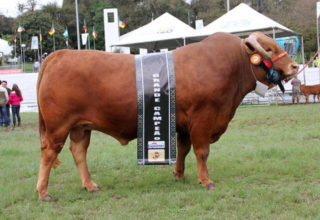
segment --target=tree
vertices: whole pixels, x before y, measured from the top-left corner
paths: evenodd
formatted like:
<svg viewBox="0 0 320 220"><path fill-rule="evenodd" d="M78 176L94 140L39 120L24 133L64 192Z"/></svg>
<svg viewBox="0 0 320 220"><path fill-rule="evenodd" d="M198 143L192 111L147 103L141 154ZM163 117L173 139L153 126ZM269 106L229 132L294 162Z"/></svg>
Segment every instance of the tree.
<svg viewBox="0 0 320 220"><path fill-rule="evenodd" d="M104 20L103 9L112 7L111 6L111 4L109 2L105 1L101 1L97 0L99 1L94 1L93 5L91 7L90 16L92 19L92 26L94 26L96 33L97 31L98 36L97 40L95 42L97 51L98 50L105 50L104 33ZM93 42L92 36L91 34L91 39Z"/></svg>
<svg viewBox="0 0 320 220"><path fill-rule="evenodd" d="M38 5L38 1L36 0L27 0L26 6L28 10L34 12L37 5Z"/></svg>
<svg viewBox="0 0 320 220"><path fill-rule="evenodd" d="M0 38L3 38L3 35L7 35L9 34L11 35L15 32L12 32L13 24L14 24L14 20L13 18L9 18L2 15L0 15Z"/></svg>
<svg viewBox="0 0 320 220"><path fill-rule="evenodd" d="M96 42L96 48L100 50L104 50L104 24L103 9L108 8L118 8L119 15L120 19L126 23L126 28L120 30L120 35L124 34L150 22L152 17L156 18L165 12L169 12L184 22L194 26L196 19L203 19L205 26L226 13L227 8L226 4L226 0L192 0L190 5L181 0L134 0L130 1L124 0L78 0L80 28L82 33L83 22L85 19L92 42L91 32L93 25L98 34L98 38ZM64 0L62 9L55 4L50 4L45 6L40 10L34 10L38 0L29 0L26 4L19 4L21 15L16 19L13 28L10 20L0 16L0 33L11 34L15 31L19 22L25 26L27 33L23 33L23 38L30 38L29 27L31 21L40 27L41 25L44 35L44 46L46 51L51 51L50 38L47 33L53 21L56 28L57 49L65 47L65 40L62 35L63 31L68 27L69 33L69 42L70 48L77 48L76 22L75 15L75 0ZM306 52L315 51L317 46L316 41L316 13L315 8L317 0L234 0L230 1L230 10L241 3L245 3L263 14L295 31L304 35ZM44 18L36 18L42 21L29 19L30 13L37 15L41 12L46 14Z"/></svg>
<svg viewBox="0 0 320 220"><path fill-rule="evenodd" d="M43 39L42 44L43 52L49 53L53 51L53 37L49 35L48 31L49 31L52 25L53 21L56 32L55 33L55 45L56 49L61 49L66 48L65 40L63 36L64 28L58 21L58 19L54 19L51 14L47 11L43 10L37 10L33 12L31 11L25 13L17 18L15 25L16 29L20 23L24 27L26 31L21 33L21 41L26 44L26 57L34 57L34 51L30 50L32 36L39 36L39 32L41 28ZM19 45L20 39L20 34L17 34L17 41ZM20 46L17 47L17 53L20 54ZM55 15L60 13L56 12Z"/></svg>

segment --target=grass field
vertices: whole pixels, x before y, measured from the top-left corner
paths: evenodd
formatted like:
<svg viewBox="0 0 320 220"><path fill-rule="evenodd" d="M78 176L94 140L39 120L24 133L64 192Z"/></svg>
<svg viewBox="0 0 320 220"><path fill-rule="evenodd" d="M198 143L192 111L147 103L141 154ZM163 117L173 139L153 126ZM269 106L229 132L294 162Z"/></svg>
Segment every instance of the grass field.
<svg viewBox="0 0 320 220"><path fill-rule="evenodd" d="M174 166L136 166L136 142L132 141L128 146L122 146L115 140L101 133L94 132L88 154L88 164L93 178L103 191L98 193L89 193L80 189L81 185L78 173L67 144L59 155L63 163L58 169L51 172L49 184L49 192L55 199L54 203L39 202L34 189L36 185L40 156L39 138L36 113L22 113L23 126L12 131L0 130L0 219L184 219L320 219L320 104L309 105L252 107L248 106L239 108L227 131L218 142L212 145L208 165L210 176L216 185L215 191L208 191L197 184L197 175L196 160L192 151L186 159L186 180L179 182L175 181L172 174Z"/></svg>

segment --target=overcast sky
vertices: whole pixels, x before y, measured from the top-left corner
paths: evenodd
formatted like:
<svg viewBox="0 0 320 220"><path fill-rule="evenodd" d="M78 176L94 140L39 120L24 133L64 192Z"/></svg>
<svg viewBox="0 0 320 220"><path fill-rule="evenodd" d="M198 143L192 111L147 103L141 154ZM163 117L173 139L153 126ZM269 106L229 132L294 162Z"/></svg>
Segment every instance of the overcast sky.
<svg viewBox="0 0 320 220"><path fill-rule="evenodd" d="M28 1L26 0L0 0L0 14L2 14L8 17L14 17L18 16L19 13L18 8L18 3L25 3ZM38 3L40 7L49 3L58 3L59 6L63 6L62 5L63 0L37 0Z"/></svg>
<svg viewBox="0 0 320 220"><path fill-rule="evenodd" d="M25 3L28 1L26 0L0 0L0 14L4 15L7 17L17 17L19 13L18 8L18 3ZM49 3L54 3L56 2L61 8L63 0L37 0L38 4L39 4L38 8L39 8L43 5L47 5ZM192 1L190 0L184 0L188 3L190 3Z"/></svg>

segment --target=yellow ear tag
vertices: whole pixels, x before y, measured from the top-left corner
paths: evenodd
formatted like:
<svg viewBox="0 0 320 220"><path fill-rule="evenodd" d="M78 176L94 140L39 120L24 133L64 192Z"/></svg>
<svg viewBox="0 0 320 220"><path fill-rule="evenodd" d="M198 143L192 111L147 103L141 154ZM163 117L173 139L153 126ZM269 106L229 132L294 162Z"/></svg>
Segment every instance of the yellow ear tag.
<svg viewBox="0 0 320 220"><path fill-rule="evenodd" d="M255 53L251 55L250 58L250 62L254 65L259 65L261 63L262 59L261 55L257 53Z"/></svg>

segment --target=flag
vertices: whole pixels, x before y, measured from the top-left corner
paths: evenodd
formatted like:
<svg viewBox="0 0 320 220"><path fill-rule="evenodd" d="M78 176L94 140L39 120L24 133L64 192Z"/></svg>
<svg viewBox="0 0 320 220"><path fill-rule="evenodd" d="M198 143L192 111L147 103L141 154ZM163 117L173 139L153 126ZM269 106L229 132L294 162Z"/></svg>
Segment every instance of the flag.
<svg viewBox="0 0 320 220"><path fill-rule="evenodd" d="M84 21L83 30L84 30L86 34L87 32L87 28L85 20Z"/></svg>
<svg viewBox="0 0 320 220"><path fill-rule="evenodd" d="M154 16L152 12L152 15L151 22L154 21Z"/></svg>
<svg viewBox="0 0 320 220"><path fill-rule="evenodd" d="M92 35L95 40L98 36L98 35L95 31L94 27L93 26Z"/></svg>
<svg viewBox="0 0 320 220"><path fill-rule="evenodd" d="M66 28L63 34L64 37L67 38L68 38L68 29Z"/></svg>
<svg viewBox="0 0 320 220"><path fill-rule="evenodd" d="M55 29L53 23L52 26L50 30L49 29L49 34L52 35L55 33Z"/></svg>
<svg viewBox="0 0 320 220"><path fill-rule="evenodd" d="M18 26L17 32L24 32L25 30L19 23L19 28Z"/></svg>
<svg viewBox="0 0 320 220"><path fill-rule="evenodd" d="M16 33L12 39L15 44L17 42Z"/></svg>
<svg viewBox="0 0 320 220"><path fill-rule="evenodd" d="M119 27L121 28L125 28L126 24L121 20L119 18Z"/></svg>
<svg viewBox="0 0 320 220"><path fill-rule="evenodd" d="M39 33L39 39L41 43L43 40L41 30Z"/></svg>

